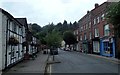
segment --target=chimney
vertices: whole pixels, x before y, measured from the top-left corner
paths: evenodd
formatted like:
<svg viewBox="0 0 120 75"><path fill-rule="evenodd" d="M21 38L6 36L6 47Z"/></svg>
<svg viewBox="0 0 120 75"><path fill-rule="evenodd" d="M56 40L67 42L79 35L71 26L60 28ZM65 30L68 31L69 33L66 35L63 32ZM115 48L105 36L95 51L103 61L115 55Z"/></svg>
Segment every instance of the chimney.
<svg viewBox="0 0 120 75"><path fill-rule="evenodd" d="M88 9L87 14L90 12Z"/></svg>
<svg viewBox="0 0 120 75"><path fill-rule="evenodd" d="M99 7L99 4L97 3L95 3L95 8Z"/></svg>

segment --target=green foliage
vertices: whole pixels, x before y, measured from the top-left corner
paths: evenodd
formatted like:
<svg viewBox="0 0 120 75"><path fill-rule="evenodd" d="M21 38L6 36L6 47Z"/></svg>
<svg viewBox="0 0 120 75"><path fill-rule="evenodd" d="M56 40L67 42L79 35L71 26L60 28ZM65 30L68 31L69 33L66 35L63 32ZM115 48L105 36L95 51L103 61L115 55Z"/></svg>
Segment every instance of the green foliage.
<svg viewBox="0 0 120 75"><path fill-rule="evenodd" d="M63 38L63 40L67 43L65 44L69 44L68 45L77 43L77 40L74 34L70 31L66 31L65 33L64 31Z"/></svg>
<svg viewBox="0 0 120 75"><path fill-rule="evenodd" d="M107 17L108 22L112 23L114 26L114 30L116 34L116 37L117 35L120 39L120 31L119 33L120 27L120 2L116 3L110 6L109 10L108 8L108 13L106 17Z"/></svg>
<svg viewBox="0 0 120 75"><path fill-rule="evenodd" d="M47 34L45 38L45 40L48 46L51 47L51 46L58 47L60 46L62 39L60 35L58 34L60 33L53 30L52 32Z"/></svg>
<svg viewBox="0 0 120 75"><path fill-rule="evenodd" d="M78 28L78 25L76 21L72 24L70 21L69 25L65 19L63 23L63 25L60 21L58 24L54 25L53 23L49 23L49 24L41 28L40 26L36 24L32 24L32 33L36 36L38 37L41 42L41 44L46 44L44 45L48 44L50 46L54 45L58 46L61 42L62 36L63 38L63 33L70 30L73 31L77 26ZM55 44L56 43L58 44Z"/></svg>
<svg viewBox="0 0 120 75"><path fill-rule="evenodd" d="M41 31L41 27L37 24L36 23L32 24L31 28L32 26L32 31L33 33L37 33Z"/></svg>

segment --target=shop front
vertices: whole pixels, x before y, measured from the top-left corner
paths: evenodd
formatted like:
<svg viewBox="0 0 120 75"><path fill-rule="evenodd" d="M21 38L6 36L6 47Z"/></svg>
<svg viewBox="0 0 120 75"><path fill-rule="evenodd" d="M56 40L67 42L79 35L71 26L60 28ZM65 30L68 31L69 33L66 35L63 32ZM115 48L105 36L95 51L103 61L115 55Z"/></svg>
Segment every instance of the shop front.
<svg viewBox="0 0 120 75"><path fill-rule="evenodd" d="M101 55L111 57L115 57L115 39L112 37L105 37L103 38L102 38L100 43L101 45Z"/></svg>
<svg viewBox="0 0 120 75"><path fill-rule="evenodd" d="M97 38L92 39L93 45L93 52L92 50L93 54L98 54L99 56L100 52L100 41L99 37L95 37Z"/></svg>
<svg viewBox="0 0 120 75"><path fill-rule="evenodd" d="M84 54L85 53L88 53L88 41L86 40L84 40L82 45L83 49Z"/></svg>

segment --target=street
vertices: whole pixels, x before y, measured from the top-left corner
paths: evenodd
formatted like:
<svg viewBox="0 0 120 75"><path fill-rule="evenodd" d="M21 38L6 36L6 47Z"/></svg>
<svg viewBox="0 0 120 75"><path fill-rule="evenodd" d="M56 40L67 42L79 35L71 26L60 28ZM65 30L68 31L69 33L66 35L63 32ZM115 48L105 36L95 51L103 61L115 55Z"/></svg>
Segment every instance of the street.
<svg viewBox="0 0 120 75"><path fill-rule="evenodd" d="M56 61L60 61L62 63L55 63L50 65L50 70L51 68L50 72L53 73L118 73L118 63L114 62L111 62L111 60L108 60L104 58L94 57L96 56L90 56L90 55L78 52L73 52L60 50L58 55L55 55L55 59Z"/></svg>

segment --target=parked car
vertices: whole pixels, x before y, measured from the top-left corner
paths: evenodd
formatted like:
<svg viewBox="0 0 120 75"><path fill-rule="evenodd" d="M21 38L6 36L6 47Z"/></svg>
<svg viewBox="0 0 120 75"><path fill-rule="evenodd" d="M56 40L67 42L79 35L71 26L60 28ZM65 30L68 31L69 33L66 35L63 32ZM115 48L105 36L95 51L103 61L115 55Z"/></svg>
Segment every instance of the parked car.
<svg viewBox="0 0 120 75"><path fill-rule="evenodd" d="M51 55L57 55L58 53L58 49L57 48L55 49L51 49L50 52Z"/></svg>
<svg viewBox="0 0 120 75"><path fill-rule="evenodd" d="M67 47L63 50L67 51L70 51L70 48Z"/></svg>

